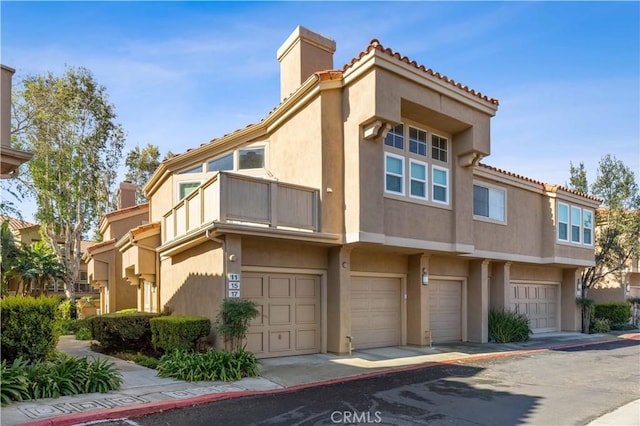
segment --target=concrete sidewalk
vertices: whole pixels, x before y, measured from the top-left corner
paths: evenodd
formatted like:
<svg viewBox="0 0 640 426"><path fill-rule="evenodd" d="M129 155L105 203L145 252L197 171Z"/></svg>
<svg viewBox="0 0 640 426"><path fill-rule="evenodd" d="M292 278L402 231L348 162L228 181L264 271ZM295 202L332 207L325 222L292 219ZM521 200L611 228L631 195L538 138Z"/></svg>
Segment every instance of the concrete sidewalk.
<svg viewBox="0 0 640 426"><path fill-rule="evenodd" d="M462 362L476 359L507 356L588 344L595 344L620 337L640 339L640 334L634 333L623 336L608 334L585 335L578 333L548 333L543 335L534 336L529 342L506 344L475 344L471 343L440 345L429 347L393 347L356 351L350 356L320 354L261 359L260 376L255 378L246 378L236 382L203 382L193 383L171 379L159 378L155 371L120 359L93 352L88 341L79 341L70 336L63 336L59 343L58 350L74 356L90 356L106 358L113 362L122 373L124 381L120 389L106 394L97 393L14 403L1 409L1 426L22 424L43 425L69 425L103 419L138 416L162 410L188 406L240 396L297 389L315 385L342 381L394 371L421 368L428 364ZM617 424L638 424L638 406L637 401L615 411L596 421L592 425Z"/></svg>

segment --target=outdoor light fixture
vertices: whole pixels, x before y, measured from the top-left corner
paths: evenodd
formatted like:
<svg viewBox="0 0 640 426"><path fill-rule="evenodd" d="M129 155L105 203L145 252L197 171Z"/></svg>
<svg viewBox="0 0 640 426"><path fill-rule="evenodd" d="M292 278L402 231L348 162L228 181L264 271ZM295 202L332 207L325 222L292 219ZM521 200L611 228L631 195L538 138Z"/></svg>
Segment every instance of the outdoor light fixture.
<svg viewBox="0 0 640 426"><path fill-rule="evenodd" d="M422 285L428 285L429 281L429 277L426 268L423 268L422 273Z"/></svg>
<svg viewBox="0 0 640 426"><path fill-rule="evenodd" d="M625 286L626 293L629 294L630 292L630 284L628 281Z"/></svg>
<svg viewBox="0 0 640 426"><path fill-rule="evenodd" d="M581 293L582 288L582 284L581 279L578 278L576 281L576 294L579 296Z"/></svg>

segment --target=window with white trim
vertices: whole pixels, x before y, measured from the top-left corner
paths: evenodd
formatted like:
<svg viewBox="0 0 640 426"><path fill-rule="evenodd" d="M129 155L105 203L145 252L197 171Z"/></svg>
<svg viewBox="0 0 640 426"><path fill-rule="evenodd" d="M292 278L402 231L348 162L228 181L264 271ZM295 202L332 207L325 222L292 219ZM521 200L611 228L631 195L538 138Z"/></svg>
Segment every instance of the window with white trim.
<svg viewBox="0 0 640 426"><path fill-rule="evenodd" d="M505 216L506 206L505 202L506 196L504 190L477 184L474 184L473 189L473 216L486 218L501 222L505 222Z"/></svg>
<svg viewBox="0 0 640 426"><path fill-rule="evenodd" d="M385 190L390 193L396 193L394 194L404 195L404 157L387 153L385 153Z"/></svg>
<svg viewBox="0 0 640 426"><path fill-rule="evenodd" d="M247 169L257 169L265 167L265 147L257 147L255 148L244 148L238 150L238 170Z"/></svg>
<svg viewBox="0 0 640 426"><path fill-rule="evenodd" d="M411 159L410 162L410 196L414 198L427 199L427 174L428 166L426 163Z"/></svg>
<svg viewBox="0 0 640 426"><path fill-rule="evenodd" d="M432 202L439 204L450 205L450 192L448 160L449 141L446 137L431 133L430 129L422 129L416 126L404 123L400 123L389 130L384 140L384 151L385 193L398 196L405 196L412 200Z"/></svg>
<svg viewBox="0 0 640 426"><path fill-rule="evenodd" d="M571 206L571 242L576 243L581 243L581 224L582 220L581 215L581 210L579 207Z"/></svg>
<svg viewBox="0 0 640 426"><path fill-rule="evenodd" d="M593 212L589 210L583 210L583 243L586 245L593 245Z"/></svg>
<svg viewBox="0 0 640 426"><path fill-rule="evenodd" d="M234 170L234 153L230 153L225 155L219 156L207 162L207 171L210 172L221 171Z"/></svg>
<svg viewBox="0 0 640 426"><path fill-rule="evenodd" d="M557 224L558 240L563 241L568 241L569 239L568 235L569 223L569 205L562 203L558 203L558 206L557 217L558 215Z"/></svg>
<svg viewBox="0 0 640 426"><path fill-rule="evenodd" d="M447 204L449 203L449 170L441 167L436 166L432 166L432 195L433 201L440 203Z"/></svg>
<svg viewBox="0 0 640 426"><path fill-rule="evenodd" d="M557 202L557 218L556 222L557 232L557 240L563 242L570 242L574 244L581 244L591 246L593 245L594 221L594 212L591 210L561 202Z"/></svg>
<svg viewBox="0 0 640 426"><path fill-rule="evenodd" d="M178 201L182 200L183 199L196 189L196 188L200 186L201 182L202 181L180 181L182 182L178 182Z"/></svg>

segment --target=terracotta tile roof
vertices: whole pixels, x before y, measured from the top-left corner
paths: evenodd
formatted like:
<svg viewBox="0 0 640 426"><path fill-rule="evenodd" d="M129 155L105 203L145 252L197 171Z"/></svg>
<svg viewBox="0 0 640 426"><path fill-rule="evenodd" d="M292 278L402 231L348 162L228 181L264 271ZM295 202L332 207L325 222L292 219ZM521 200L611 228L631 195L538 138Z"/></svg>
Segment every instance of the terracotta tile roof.
<svg viewBox="0 0 640 426"><path fill-rule="evenodd" d="M319 81L335 80L341 80L344 72L353 66L361 59L372 50L376 49L407 64L411 65L427 74L449 83L454 86L462 90L493 104L498 105L499 101L494 98L490 98L485 95L459 83L437 72L418 64L414 61L410 61L406 56L401 56L400 54L382 46L377 39L373 39L365 50L360 52L358 56L353 58L349 63L344 65L342 69L338 70L328 70L318 71L314 73ZM233 135L264 121L283 105L293 94L292 93L271 110L257 123L249 124L243 128L240 128L204 143L199 144L201 148ZM198 148L190 148L181 154L177 154L175 157L192 151Z"/></svg>
<svg viewBox="0 0 640 426"><path fill-rule="evenodd" d="M138 235L146 231L160 228L160 222L152 222L152 223L141 225L137 227L130 230L131 234L134 236Z"/></svg>
<svg viewBox="0 0 640 426"><path fill-rule="evenodd" d="M88 247L87 250L90 253L92 253L98 249L115 243L117 239L111 239L93 245Z"/></svg>
<svg viewBox="0 0 640 426"><path fill-rule="evenodd" d="M114 217L130 212L137 210L141 210L147 208L148 208L149 204L147 203L142 203L144 204L140 204L130 207L121 209L110 212L104 215L103 218L106 218L111 219Z"/></svg>
<svg viewBox="0 0 640 426"><path fill-rule="evenodd" d="M0 215L0 222L8 221L10 230L15 231L22 229L38 226L38 225L5 215Z"/></svg>
<svg viewBox="0 0 640 426"><path fill-rule="evenodd" d="M451 79L446 76L427 68L423 65L419 65L405 56L403 56L389 48L384 48L377 39L372 39L370 43L364 51L361 51L359 55L353 58L349 63L344 65L342 70L345 71L350 68L370 52L375 49L414 67L428 74L452 85L462 90L493 104L498 105L499 101L495 98L491 98L464 85Z"/></svg>
<svg viewBox="0 0 640 426"><path fill-rule="evenodd" d="M501 169L481 163L479 163L478 166L490 170L512 177L542 186L545 191L552 192L557 192L557 190L561 190L575 195L599 202L602 202L602 200L596 197L555 184L550 184L546 183L512 172Z"/></svg>

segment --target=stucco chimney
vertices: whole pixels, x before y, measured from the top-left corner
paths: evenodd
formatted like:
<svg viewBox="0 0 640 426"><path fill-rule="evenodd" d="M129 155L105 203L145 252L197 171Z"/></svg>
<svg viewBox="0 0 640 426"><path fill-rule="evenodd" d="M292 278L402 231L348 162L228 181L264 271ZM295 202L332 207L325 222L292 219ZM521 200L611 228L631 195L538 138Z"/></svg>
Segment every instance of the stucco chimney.
<svg viewBox="0 0 640 426"><path fill-rule="evenodd" d="M127 181L120 182L120 185L117 194L117 208L122 209L135 206L136 204L136 193L137 185Z"/></svg>
<svg viewBox="0 0 640 426"><path fill-rule="evenodd" d="M280 63L281 99L284 99L300 87L305 80L315 72L329 70L333 70L333 54L336 48L336 44L334 40L329 39L317 33L311 31L299 25L277 51L277 58Z"/></svg>

